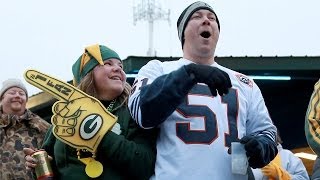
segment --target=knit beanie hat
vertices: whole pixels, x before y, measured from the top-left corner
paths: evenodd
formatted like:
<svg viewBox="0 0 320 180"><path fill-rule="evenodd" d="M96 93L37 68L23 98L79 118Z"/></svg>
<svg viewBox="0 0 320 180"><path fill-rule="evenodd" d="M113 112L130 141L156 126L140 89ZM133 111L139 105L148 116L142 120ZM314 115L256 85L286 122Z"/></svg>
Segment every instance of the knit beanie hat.
<svg viewBox="0 0 320 180"><path fill-rule="evenodd" d="M195 2L190 5L185 9L184 10L179 17L177 23L178 35L182 45L182 49L183 48L184 40L184 31L186 27L189 20L193 13L201 9L205 9L210 11L215 14L218 26L219 32L220 30L220 24L217 16L214 11L212 7L206 3L204 2L198 1L196 2Z"/></svg>
<svg viewBox="0 0 320 180"><path fill-rule="evenodd" d="M21 80L17 79L8 79L3 82L2 87L0 91L0 101L2 98L4 93L9 89L13 87L17 87L21 89L26 93L26 97L28 98L28 94L27 90L25 86L22 82Z"/></svg>
<svg viewBox="0 0 320 180"><path fill-rule="evenodd" d="M97 45L92 45L85 48L85 52L79 57L77 61L73 64L72 69L74 78L73 81L73 85L77 86L86 75L96 66L100 64L100 65L104 65L104 61L113 58L121 60L119 56L116 52L109 48L103 45L101 45L95 44Z"/></svg>

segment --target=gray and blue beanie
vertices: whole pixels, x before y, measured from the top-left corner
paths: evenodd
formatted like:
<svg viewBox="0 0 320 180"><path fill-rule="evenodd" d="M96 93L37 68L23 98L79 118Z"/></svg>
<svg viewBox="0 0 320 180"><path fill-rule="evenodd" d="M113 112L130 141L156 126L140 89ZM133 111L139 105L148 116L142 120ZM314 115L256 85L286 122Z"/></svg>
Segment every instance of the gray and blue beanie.
<svg viewBox="0 0 320 180"><path fill-rule="evenodd" d="M210 11L215 14L219 30L220 32L220 24L217 16L214 11L212 7L206 3L204 2L199 1L195 2L190 5L185 9L184 10L179 17L177 23L178 35L181 42L182 47L183 49L184 39L184 31L186 27L189 20L193 13L201 9L205 9Z"/></svg>

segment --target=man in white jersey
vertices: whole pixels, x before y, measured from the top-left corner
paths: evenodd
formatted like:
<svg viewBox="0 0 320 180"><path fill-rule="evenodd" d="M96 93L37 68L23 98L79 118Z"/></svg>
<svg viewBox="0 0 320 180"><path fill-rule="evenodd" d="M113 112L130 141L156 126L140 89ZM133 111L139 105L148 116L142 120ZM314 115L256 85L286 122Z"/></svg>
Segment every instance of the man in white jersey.
<svg viewBox="0 0 320 180"><path fill-rule="evenodd" d="M164 62L153 60L141 68L135 81L129 101L129 108L132 116L142 128L160 128L160 133L157 142L157 155L154 179L166 180L187 179L199 179L203 180L210 179L248 179L246 175L231 174L231 157L228 151L233 141L239 141L244 144L249 161L249 165L253 168L260 168L268 164L277 155L277 149L275 141L276 129L270 118L261 93L256 84L246 76L217 64L214 59L214 55L220 31L219 21L211 6L203 2L195 2L186 8L180 16L177 23L179 38L181 42L183 51L183 58L176 61Z"/></svg>

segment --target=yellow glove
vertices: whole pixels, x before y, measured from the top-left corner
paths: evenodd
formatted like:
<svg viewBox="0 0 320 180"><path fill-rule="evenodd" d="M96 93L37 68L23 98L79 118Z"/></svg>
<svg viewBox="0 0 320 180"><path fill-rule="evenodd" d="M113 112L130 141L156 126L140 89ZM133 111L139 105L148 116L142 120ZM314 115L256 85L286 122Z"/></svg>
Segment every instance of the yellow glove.
<svg viewBox="0 0 320 180"><path fill-rule="evenodd" d="M99 144L106 132L112 128L118 119L118 118L104 108L100 101L93 97L88 95L75 87L67 83L35 70L27 70L24 75L27 82L52 95L59 100L52 106L53 115L51 119L53 127L53 133L56 137L56 138L73 147L79 149L85 149L91 152L95 152Z"/></svg>
<svg viewBox="0 0 320 180"><path fill-rule="evenodd" d="M275 180L290 180L291 178L288 172L282 168L278 166L275 162L271 161L270 163L261 169L262 173L266 176L270 178L268 179Z"/></svg>

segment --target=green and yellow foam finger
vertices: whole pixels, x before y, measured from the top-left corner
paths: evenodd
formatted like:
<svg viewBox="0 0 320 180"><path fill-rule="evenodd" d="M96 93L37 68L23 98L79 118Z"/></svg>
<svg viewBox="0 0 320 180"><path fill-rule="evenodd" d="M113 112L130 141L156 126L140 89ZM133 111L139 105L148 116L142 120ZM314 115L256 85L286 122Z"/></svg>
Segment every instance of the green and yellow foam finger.
<svg viewBox="0 0 320 180"><path fill-rule="evenodd" d="M24 76L26 81L36 87L50 94L59 100L67 102L68 101L75 100L73 99L89 96L70 84L62 81L50 76L40 72L36 70L30 69L25 72Z"/></svg>
<svg viewBox="0 0 320 180"><path fill-rule="evenodd" d="M58 139L71 146L78 149L85 149L93 153L95 153L98 146L104 135L115 125L117 118L104 107L99 100L83 92L77 88L66 82L64 82L41 72L32 69L26 71L24 75L27 82L59 99L52 107L53 115L51 119L53 127L53 133Z"/></svg>

